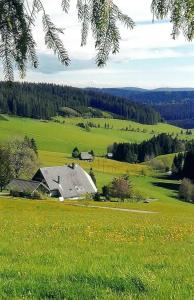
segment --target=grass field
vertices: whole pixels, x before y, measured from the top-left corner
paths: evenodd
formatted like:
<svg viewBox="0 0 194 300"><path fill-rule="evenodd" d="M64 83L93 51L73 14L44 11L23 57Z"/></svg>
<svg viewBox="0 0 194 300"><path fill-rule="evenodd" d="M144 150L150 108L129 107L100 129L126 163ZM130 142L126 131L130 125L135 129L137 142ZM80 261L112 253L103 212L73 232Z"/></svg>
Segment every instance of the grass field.
<svg viewBox="0 0 194 300"><path fill-rule="evenodd" d="M193 299L194 293L194 279L193 275L194 269L194 223L193 218L194 206L179 202L154 202L150 204L118 204L116 206L152 210L159 214L146 215L72 206L69 202L61 204L53 200L40 202L23 200L0 199L0 232L1 248L0 253L1 257L0 264L0 299L9 299L112 299Z"/></svg>
<svg viewBox="0 0 194 300"><path fill-rule="evenodd" d="M92 167L96 175L98 188L110 182L113 177L128 173L135 189L145 197L150 199L150 203L96 203L88 201L81 201L86 207L78 207L80 201L67 201L61 204L55 200L39 201L16 199L0 194L0 299L21 300L19 299L41 300L53 299L84 300L99 299L116 300L151 299L172 300L194 299L194 206L177 200L177 194L179 182L170 180L166 177L150 169L149 165L140 164L134 165L108 160L98 156L93 163L77 162L88 171ZM82 119L66 119L64 124L9 117L9 121L0 120L0 140L5 141L17 136L21 137L27 135L36 139L38 145L40 165L45 166L62 165L73 162L71 155L72 149L77 145L82 151L92 149L99 155L106 153L106 147L116 141L133 141L140 142L151 137L155 133L166 132L178 134L180 138L188 138L180 133L181 129L165 124L154 126L142 125L127 121L116 120L91 119L95 123L100 123L101 129L92 129L89 133L75 126L78 122L87 121ZM157 214L141 214L88 207L92 205L152 211ZM174 155L169 155L156 158L170 166ZM135 129L139 128L140 132L123 131L119 129L129 126ZM102 128L105 122L113 126L112 131Z"/></svg>
<svg viewBox="0 0 194 300"><path fill-rule="evenodd" d="M107 146L116 142L138 142L138 143L151 138L154 134L158 134L162 132L178 134L181 139L192 138L192 136L180 135L181 129L167 124L160 124L152 126L139 124L134 122L122 120L106 119L85 119L75 118L65 119L65 123L43 122L36 120L12 117L8 117L8 121L0 120L0 140L5 141L15 137L23 137L26 135L32 138L33 137L37 141L38 147L41 150L53 152L68 153L70 154L76 145L81 151L88 151L92 148L97 155L105 154L107 150ZM76 126L77 123L90 121L89 120L96 124L100 124L102 128L92 128L90 132L89 132ZM130 131L122 131L121 129L128 127L135 130L139 127L140 132ZM105 123L109 123L114 129L106 129L103 127Z"/></svg>

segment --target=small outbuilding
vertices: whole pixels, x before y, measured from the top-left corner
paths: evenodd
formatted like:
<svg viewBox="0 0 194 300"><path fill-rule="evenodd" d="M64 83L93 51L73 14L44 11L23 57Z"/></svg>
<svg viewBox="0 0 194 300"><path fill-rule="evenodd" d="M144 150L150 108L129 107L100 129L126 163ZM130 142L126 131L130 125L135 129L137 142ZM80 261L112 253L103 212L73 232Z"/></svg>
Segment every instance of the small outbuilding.
<svg viewBox="0 0 194 300"><path fill-rule="evenodd" d="M109 159L112 159L114 155L112 154L114 153L107 153L106 157Z"/></svg>
<svg viewBox="0 0 194 300"><path fill-rule="evenodd" d="M93 155L88 152L81 152L80 155L80 160L92 162L94 159Z"/></svg>
<svg viewBox="0 0 194 300"><path fill-rule="evenodd" d="M28 196L26 195L33 197L33 196L35 193L36 192L44 193L45 194L49 194L49 190L48 187L41 182L40 181L28 180L18 179L14 179L8 184L7 188L10 192L12 194L17 193L19 197L20 196Z"/></svg>

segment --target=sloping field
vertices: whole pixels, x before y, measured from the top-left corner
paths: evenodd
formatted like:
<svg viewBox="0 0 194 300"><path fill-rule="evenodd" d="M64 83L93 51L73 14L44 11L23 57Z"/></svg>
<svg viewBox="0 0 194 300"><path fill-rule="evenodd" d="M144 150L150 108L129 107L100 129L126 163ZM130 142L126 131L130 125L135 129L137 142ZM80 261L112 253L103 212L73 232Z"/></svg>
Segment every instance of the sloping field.
<svg viewBox="0 0 194 300"><path fill-rule="evenodd" d="M47 122L31 119L8 117L8 121L0 120L0 140L3 141L8 140L14 137L22 137L26 135L36 140L40 150L55 152L66 153L70 154L75 146L79 147L80 151L88 151L92 149L94 150L96 154L101 155L106 153L107 146L115 142L135 142L139 143L150 138L155 134L163 132L179 134L179 138L187 138L189 137L181 133L181 129L175 127L167 124L159 124L154 126L138 124L134 122L110 119L89 119L71 118L63 120L65 123L61 122L61 124L53 122ZM76 126L77 123L82 122L86 122L91 121L96 124L100 124L101 128L93 128L88 132L85 130ZM105 122L114 128L112 129L104 129ZM120 130L126 128L135 131L130 131Z"/></svg>

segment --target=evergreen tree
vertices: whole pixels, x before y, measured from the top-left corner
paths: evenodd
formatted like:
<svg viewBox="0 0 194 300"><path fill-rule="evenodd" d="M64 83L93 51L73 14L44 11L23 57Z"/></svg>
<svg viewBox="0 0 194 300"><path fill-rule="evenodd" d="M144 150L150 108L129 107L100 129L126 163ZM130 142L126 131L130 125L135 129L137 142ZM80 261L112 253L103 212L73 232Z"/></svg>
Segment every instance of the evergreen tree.
<svg viewBox="0 0 194 300"><path fill-rule="evenodd" d="M95 175L92 168L91 167L89 174L93 181L95 185L95 187L97 183Z"/></svg>
<svg viewBox="0 0 194 300"><path fill-rule="evenodd" d="M181 177L182 175L183 170L184 158L184 154L182 153L177 154L179 155L175 155L172 165L172 171L173 175L178 176L176 177Z"/></svg>
<svg viewBox="0 0 194 300"><path fill-rule="evenodd" d="M183 169L183 177L193 180L194 180L194 151L190 151L186 153Z"/></svg>
<svg viewBox="0 0 194 300"><path fill-rule="evenodd" d="M31 147L37 156L38 156L38 148L36 142L34 138L33 137L30 141Z"/></svg>
<svg viewBox="0 0 194 300"><path fill-rule="evenodd" d="M80 154L80 152L78 148L76 147L75 147L72 152L72 158L77 158L75 159L79 158Z"/></svg>

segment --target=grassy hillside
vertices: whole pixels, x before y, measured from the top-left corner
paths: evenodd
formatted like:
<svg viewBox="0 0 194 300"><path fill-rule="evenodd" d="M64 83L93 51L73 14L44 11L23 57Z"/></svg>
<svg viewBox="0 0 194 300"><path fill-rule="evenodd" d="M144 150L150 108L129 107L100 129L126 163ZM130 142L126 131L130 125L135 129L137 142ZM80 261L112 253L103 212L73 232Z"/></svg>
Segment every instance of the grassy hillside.
<svg viewBox="0 0 194 300"><path fill-rule="evenodd" d="M0 299L89 299L116 299L177 299L193 299L194 288L194 279L193 275L194 269L193 258L194 236L194 224L193 220L194 206L183 203L170 203L154 202L148 205L142 204L125 204L124 207L155 211L158 214L141 214L84 207L71 206L70 202L62 204L51 200L38 202L34 201L5 199L0 198L0 233L1 245L0 276Z"/></svg>
<svg viewBox="0 0 194 300"><path fill-rule="evenodd" d="M151 138L154 134L158 134L162 132L179 134L179 138L192 138L192 136L181 135L181 129L167 124L159 124L154 126L148 125L144 125L129 121L110 119L84 119L78 118L60 119L57 121L62 123L50 122L45 122L31 119L23 118L7 117L8 121L0 120L0 140L3 141L8 140L14 137L22 137L25 135L32 137L37 141L38 147L41 150L53 152L57 152L70 154L76 145L82 151L87 151L93 149L98 156L106 153L107 146L115 142L135 142L139 143L143 141ZM76 124L80 122L86 123L87 121L91 121L96 124L100 124L101 128L92 128L89 133L84 129L77 127ZM104 127L105 123L110 125L114 129L105 129ZM120 130L122 129L126 129L126 126L130 131Z"/></svg>
<svg viewBox="0 0 194 300"><path fill-rule="evenodd" d="M99 190L104 185L109 183L114 176L129 173L134 189L150 200L149 204L141 203L102 203L86 201L80 202L87 207L79 207L80 201L68 201L60 203L52 199L45 201L33 201L12 198L0 195L0 299L25 299L34 300L39 299L98 300L161 299L170 299L174 300L193 299L194 291L194 267L193 258L194 236L193 205L180 202L177 198L179 182L173 181L150 169L149 165L143 164L132 165L97 157L93 163L79 162L87 171L92 167L96 176ZM188 138L180 133L181 129L165 124L159 124L155 126L147 126L127 121L108 119L94 119L90 120L74 118L56 120L62 123L50 122L43 122L29 119L11 118L6 121L1 118L0 123L0 140L5 141L17 136L25 136L34 137L38 144L40 164L44 166L63 165L74 161L70 156L73 148L77 146L82 150L92 149L98 154L104 154L108 145L116 141L140 142L158 133L165 132L179 134L179 138ZM89 121L99 124L101 128L94 128L89 132L76 126L77 123ZM157 214L142 214L116 210L102 209L103 207L144 210ZM157 157L170 166L174 155ZM104 129L104 122L111 124L113 129ZM136 131L120 131L127 127ZM91 208L90 205L98 206L101 208Z"/></svg>

